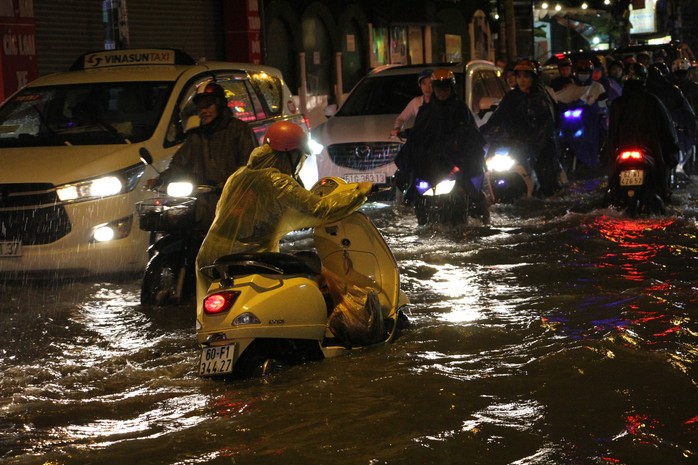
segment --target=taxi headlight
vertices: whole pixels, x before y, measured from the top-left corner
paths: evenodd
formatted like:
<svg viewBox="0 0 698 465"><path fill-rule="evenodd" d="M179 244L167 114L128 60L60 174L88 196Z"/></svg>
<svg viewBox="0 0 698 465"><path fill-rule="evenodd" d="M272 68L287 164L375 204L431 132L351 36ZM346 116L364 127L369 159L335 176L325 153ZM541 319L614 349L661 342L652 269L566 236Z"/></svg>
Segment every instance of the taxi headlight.
<svg viewBox="0 0 698 465"><path fill-rule="evenodd" d="M63 185L56 188L56 193L60 201L65 202L77 202L112 196L125 193L134 189L143 173L145 168L142 164L135 165L115 173L111 173L101 177Z"/></svg>
<svg viewBox="0 0 698 465"><path fill-rule="evenodd" d="M133 216L128 216L114 221L96 226L93 231L90 242L106 242L126 238L130 233L133 221Z"/></svg>

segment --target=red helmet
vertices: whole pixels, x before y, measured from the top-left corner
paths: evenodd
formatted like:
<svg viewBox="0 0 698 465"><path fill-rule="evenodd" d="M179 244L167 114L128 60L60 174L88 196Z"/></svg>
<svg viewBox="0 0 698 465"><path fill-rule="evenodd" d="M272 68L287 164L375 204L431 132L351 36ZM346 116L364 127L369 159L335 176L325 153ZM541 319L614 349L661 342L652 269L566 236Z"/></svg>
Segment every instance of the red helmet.
<svg viewBox="0 0 698 465"><path fill-rule="evenodd" d="M213 97L217 99L222 99L223 102L227 102L225 91L220 85L214 82L209 82L211 83L206 84L203 89L196 94L193 98L195 103L202 98L207 97Z"/></svg>
<svg viewBox="0 0 698 465"><path fill-rule="evenodd" d="M303 129L296 124L286 121L279 121L270 125L264 137L264 143L268 144L274 151L283 152L299 150L305 153L309 153L308 142L308 137Z"/></svg>
<svg viewBox="0 0 698 465"><path fill-rule="evenodd" d="M514 67L514 72L524 71L532 73L533 75L537 75L538 73L538 69L536 65L532 62L528 60L522 60L517 63Z"/></svg>

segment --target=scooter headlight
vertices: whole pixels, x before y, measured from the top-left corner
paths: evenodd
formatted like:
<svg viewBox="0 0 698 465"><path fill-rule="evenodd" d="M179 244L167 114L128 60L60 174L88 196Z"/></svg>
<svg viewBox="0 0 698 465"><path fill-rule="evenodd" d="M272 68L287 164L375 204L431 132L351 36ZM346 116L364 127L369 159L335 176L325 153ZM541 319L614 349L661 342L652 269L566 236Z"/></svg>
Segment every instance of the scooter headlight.
<svg viewBox="0 0 698 465"><path fill-rule="evenodd" d="M581 118L582 114L582 110L581 108L577 108L577 109L566 110L563 114L564 118L567 120L576 120Z"/></svg>
<svg viewBox="0 0 698 465"><path fill-rule="evenodd" d="M508 171L514 166L515 160L507 153L505 154L495 153L495 155L487 160L486 164L489 171L499 172L503 172Z"/></svg>
<svg viewBox="0 0 698 465"><path fill-rule="evenodd" d="M172 182L167 185L167 195L173 197L187 197L191 195L195 186L189 182Z"/></svg>
<svg viewBox="0 0 698 465"><path fill-rule="evenodd" d="M240 291L225 291L209 295L205 298L203 304L204 312L207 314L216 315L229 310L234 304L240 294Z"/></svg>
<svg viewBox="0 0 698 465"><path fill-rule="evenodd" d="M440 182L433 188L432 188L431 184L425 181L418 180L416 184L416 189L420 195L425 196L433 196L446 195L450 193L453 189L457 181L449 179L447 179Z"/></svg>

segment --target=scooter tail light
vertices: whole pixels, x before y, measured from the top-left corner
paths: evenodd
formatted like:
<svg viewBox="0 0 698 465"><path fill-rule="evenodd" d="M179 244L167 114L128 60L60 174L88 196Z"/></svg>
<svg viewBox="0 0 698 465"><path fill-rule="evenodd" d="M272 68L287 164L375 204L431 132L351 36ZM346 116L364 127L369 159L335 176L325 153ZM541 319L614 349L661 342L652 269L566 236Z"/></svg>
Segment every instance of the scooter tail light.
<svg viewBox="0 0 698 465"><path fill-rule="evenodd" d="M621 152L619 156L621 160L640 160L644 157L643 156L642 152L638 150L626 150Z"/></svg>
<svg viewBox="0 0 698 465"><path fill-rule="evenodd" d="M227 291L223 292L219 292L208 296L204 299L203 305L204 311L207 314L219 314L229 310L234 304L240 294L240 291Z"/></svg>

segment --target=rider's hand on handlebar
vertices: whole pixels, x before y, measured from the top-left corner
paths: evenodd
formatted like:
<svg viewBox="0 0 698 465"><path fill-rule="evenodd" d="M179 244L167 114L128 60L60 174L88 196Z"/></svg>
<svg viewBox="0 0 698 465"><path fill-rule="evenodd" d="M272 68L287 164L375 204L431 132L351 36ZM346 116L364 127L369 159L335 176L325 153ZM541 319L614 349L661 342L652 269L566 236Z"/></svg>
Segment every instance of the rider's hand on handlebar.
<svg viewBox="0 0 698 465"><path fill-rule="evenodd" d="M147 179L145 186L147 190L153 190L160 185L160 179L158 178Z"/></svg>
<svg viewBox="0 0 698 465"><path fill-rule="evenodd" d="M361 182L357 184L357 189L361 191L364 195L368 196L370 192L371 192L373 187L373 183L369 182Z"/></svg>

